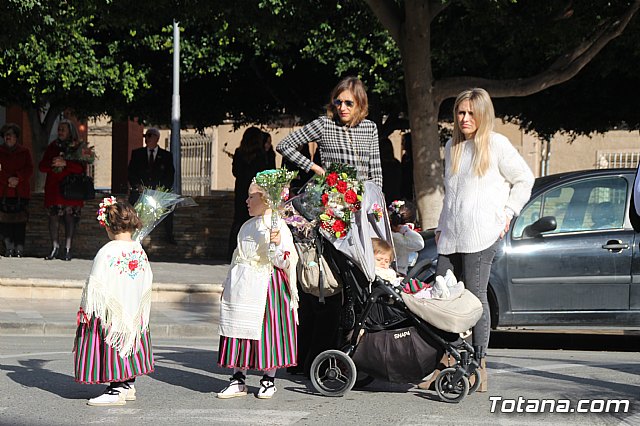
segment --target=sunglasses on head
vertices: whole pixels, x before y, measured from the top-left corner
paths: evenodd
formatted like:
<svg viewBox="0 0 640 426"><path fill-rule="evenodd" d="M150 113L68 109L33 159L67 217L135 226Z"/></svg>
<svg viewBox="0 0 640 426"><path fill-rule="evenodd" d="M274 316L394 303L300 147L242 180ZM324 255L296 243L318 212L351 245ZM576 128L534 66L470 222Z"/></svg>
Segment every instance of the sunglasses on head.
<svg viewBox="0 0 640 426"><path fill-rule="evenodd" d="M336 108L340 108L343 103L349 108L353 108L355 104L355 102L350 100L347 100L343 101L339 99L335 99L333 100L333 104Z"/></svg>

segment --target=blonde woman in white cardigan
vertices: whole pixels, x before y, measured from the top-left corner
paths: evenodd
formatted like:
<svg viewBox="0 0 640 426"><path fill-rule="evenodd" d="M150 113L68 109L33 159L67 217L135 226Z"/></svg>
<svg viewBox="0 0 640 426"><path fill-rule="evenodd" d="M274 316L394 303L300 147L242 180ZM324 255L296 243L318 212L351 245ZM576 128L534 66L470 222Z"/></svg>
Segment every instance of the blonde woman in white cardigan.
<svg viewBox="0 0 640 426"><path fill-rule="evenodd" d="M483 315L473 329L473 342L477 358L481 364L480 375L482 382L479 391L486 391L485 355L489 340L490 318L487 291L490 270L499 241L508 230L513 217L518 214L530 197L534 176L524 160L506 137L493 131L494 109L489 95L483 88L473 88L459 94L454 105L453 115L454 123L453 136L445 146L445 197L436 233L436 239L439 257L436 274L444 275L449 268L456 276L465 283L465 287L479 298L483 306ZM426 382L420 387L429 386Z"/></svg>

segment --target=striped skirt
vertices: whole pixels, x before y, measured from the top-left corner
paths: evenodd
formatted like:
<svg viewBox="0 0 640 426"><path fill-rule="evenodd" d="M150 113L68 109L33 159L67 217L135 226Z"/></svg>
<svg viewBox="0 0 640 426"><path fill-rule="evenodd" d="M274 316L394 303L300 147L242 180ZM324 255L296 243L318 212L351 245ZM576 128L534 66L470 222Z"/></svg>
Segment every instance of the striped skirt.
<svg viewBox="0 0 640 426"><path fill-rule="evenodd" d="M288 287L287 278L284 272L278 268L274 268L272 274L268 290L261 336L260 340L251 340L220 336L218 364L223 367L243 369L268 370L296 365L297 353L297 329L294 313L291 309L291 295Z"/></svg>
<svg viewBox="0 0 640 426"><path fill-rule="evenodd" d="M88 323L79 323L74 343L74 359L75 381L81 383L90 384L127 381L137 376L148 374L153 371L154 361L149 329L142 333L138 346L130 356L123 358L119 356L117 350L105 343L107 332L103 328L99 318L92 317Z"/></svg>

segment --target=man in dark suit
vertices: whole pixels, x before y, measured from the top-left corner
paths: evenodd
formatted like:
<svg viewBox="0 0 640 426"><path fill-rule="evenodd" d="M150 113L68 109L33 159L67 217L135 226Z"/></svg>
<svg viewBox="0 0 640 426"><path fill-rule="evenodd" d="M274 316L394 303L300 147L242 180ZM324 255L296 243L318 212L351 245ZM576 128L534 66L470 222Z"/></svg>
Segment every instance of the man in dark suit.
<svg viewBox="0 0 640 426"><path fill-rule="evenodd" d="M128 168L128 178L131 188L129 202L133 205L138 199L144 188L154 189L161 186L169 190L173 187L175 172L172 155L170 152L159 147L160 131L156 128L149 128L144 135L146 147L133 150ZM173 234L173 212L164 220L165 234L165 242L172 244L176 244Z"/></svg>

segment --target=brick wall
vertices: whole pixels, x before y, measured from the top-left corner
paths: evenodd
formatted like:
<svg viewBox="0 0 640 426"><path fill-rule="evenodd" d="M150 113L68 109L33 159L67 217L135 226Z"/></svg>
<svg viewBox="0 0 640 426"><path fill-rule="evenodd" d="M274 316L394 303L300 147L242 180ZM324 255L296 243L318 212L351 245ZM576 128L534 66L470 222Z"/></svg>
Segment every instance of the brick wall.
<svg viewBox="0 0 640 426"><path fill-rule="evenodd" d="M163 241L164 231L161 223L143 242L145 249L153 260L213 259L224 260L227 254L228 238L233 216L233 192L225 191L214 191L211 196L193 197L198 206L176 209L174 220L174 236L179 245L168 245ZM98 249L108 241L106 233L94 218L101 198L85 203L82 213L82 217L73 241L72 252L74 257L90 259L94 257ZM48 229L48 220L43 200L44 194L33 194L30 204L30 219L27 225L25 248L25 256L36 257L43 257L51 251L51 244ZM64 247L64 227L61 222L59 240Z"/></svg>

